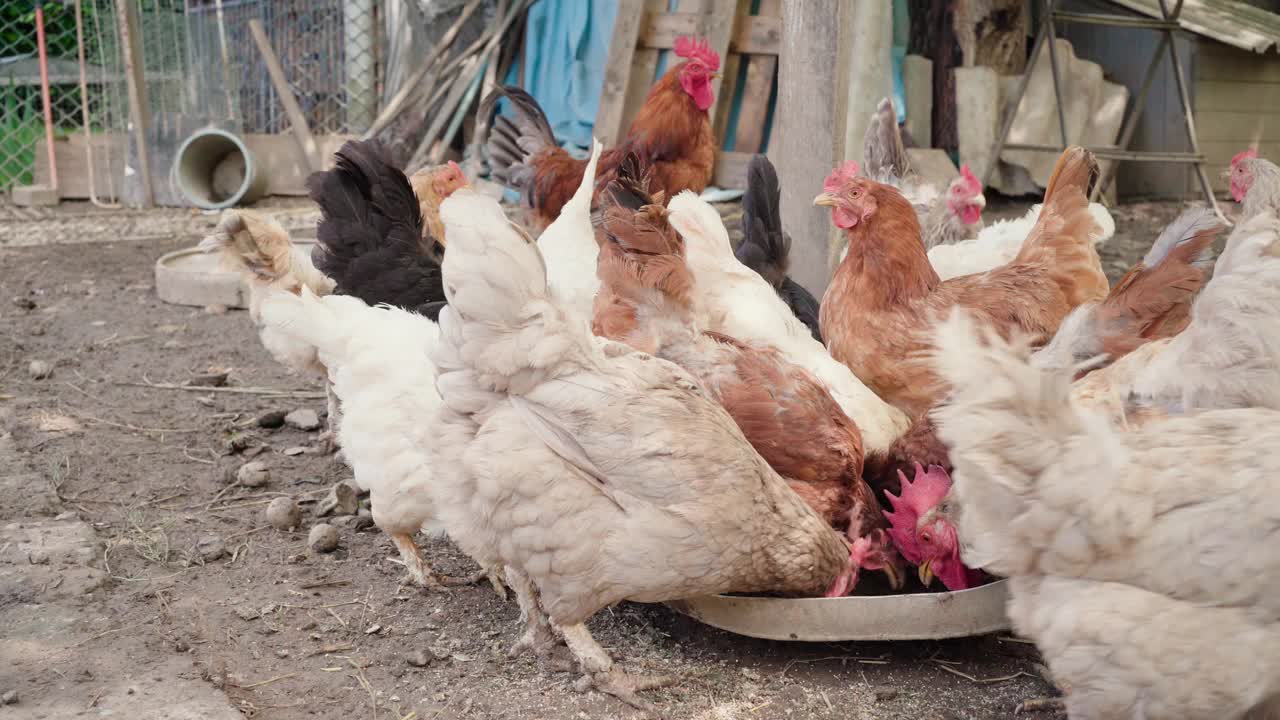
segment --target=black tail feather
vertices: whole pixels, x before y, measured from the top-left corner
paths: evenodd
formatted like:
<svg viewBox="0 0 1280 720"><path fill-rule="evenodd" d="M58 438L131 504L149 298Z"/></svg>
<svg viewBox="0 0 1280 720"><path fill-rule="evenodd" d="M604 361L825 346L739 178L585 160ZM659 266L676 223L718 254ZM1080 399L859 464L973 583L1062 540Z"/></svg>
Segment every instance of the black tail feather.
<svg viewBox="0 0 1280 720"><path fill-rule="evenodd" d="M307 181L310 197L320 206L323 215L317 229L317 245L312 258L317 268L336 282L336 292L357 297L369 304L383 303L421 312L444 299L440 265L440 252L434 239L423 239L424 223L417 198L405 174L391 163L384 147L378 141L349 141L338 151L336 168L311 175Z"/></svg>
<svg viewBox="0 0 1280 720"><path fill-rule="evenodd" d="M545 114L535 99L522 89L512 86L498 86L483 101L480 111L482 117L491 116L498 101L506 97L516 114L512 117L500 116L494 119L485 146L491 172L497 179L514 188L528 192L533 181L533 170L526 162L544 148L557 146L553 131Z"/></svg>
<svg viewBox="0 0 1280 720"><path fill-rule="evenodd" d="M811 293L788 277L791 238L782 230L780 210L780 186L774 167L764 155L756 155L749 163L747 189L743 201L743 240L736 252L738 260L761 275L774 287L800 320L808 326L815 338L821 340L818 324L818 303Z"/></svg>

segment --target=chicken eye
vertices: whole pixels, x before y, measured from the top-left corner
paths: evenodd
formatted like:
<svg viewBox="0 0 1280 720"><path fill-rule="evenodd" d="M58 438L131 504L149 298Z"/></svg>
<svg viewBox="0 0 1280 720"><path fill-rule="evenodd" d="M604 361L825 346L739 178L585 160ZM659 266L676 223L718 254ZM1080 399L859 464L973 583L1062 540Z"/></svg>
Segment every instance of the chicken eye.
<svg viewBox="0 0 1280 720"><path fill-rule="evenodd" d="M932 543L932 538L931 533L926 531L921 533L920 540L925 543Z"/></svg>

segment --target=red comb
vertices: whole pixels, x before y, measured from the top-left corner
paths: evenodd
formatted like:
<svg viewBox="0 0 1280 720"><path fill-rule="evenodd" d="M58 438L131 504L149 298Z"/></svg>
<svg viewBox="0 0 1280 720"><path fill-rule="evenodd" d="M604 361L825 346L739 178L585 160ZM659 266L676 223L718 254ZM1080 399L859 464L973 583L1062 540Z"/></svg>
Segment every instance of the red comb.
<svg viewBox="0 0 1280 720"><path fill-rule="evenodd" d="M1258 151L1256 147L1252 147L1234 155L1229 165L1233 168L1240 162L1247 159L1252 159L1258 157Z"/></svg>
<svg viewBox="0 0 1280 720"><path fill-rule="evenodd" d="M823 188L825 192L839 191L845 184L858 176L860 171L859 164L853 160L849 160L836 167L826 178Z"/></svg>
<svg viewBox="0 0 1280 720"><path fill-rule="evenodd" d="M981 183L977 177L972 173L967 163L961 165L961 175L965 180L968 183L972 186L977 186L977 189L981 190Z"/></svg>
<svg viewBox="0 0 1280 720"><path fill-rule="evenodd" d="M456 162L451 160L447 164L451 169L457 172L459 176L465 178L465 174L461 168Z"/></svg>
<svg viewBox="0 0 1280 720"><path fill-rule="evenodd" d="M908 480L902 470L897 471L901 482L900 495L886 493L894 512L883 512L891 525L888 534L899 551L908 562L918 564L922 559L915 541L915 528L920 517L935 507L945 498L951 487L951 479L945 469L936 465L930 466L927 473L920 463L915 463L915 482Z"/></svg>
<svg viewBox="0 0 1280 720"><path fill-rule="evenodd" d="M718 70L720 66L720 59L718 54L710 48L709 43L706 39L697 39L687 36L679 36L674 43L674 51L677 56L699 61L713 72Z"/></svg>

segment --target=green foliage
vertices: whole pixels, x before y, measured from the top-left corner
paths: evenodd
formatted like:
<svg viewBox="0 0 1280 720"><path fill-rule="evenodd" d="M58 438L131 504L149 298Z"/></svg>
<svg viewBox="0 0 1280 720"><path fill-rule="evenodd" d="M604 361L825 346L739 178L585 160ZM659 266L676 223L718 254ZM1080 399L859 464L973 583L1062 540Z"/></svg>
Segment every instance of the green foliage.
<svg viewBox="0 0 1280 720"><path fill-rule="evenodd" d="M39 114L25 112L16 94L6 93L0 97L0 189L7 189L13 185L29 184L33 182L34 166L34 156L36 144L43 133L43 124Z"/></svg>

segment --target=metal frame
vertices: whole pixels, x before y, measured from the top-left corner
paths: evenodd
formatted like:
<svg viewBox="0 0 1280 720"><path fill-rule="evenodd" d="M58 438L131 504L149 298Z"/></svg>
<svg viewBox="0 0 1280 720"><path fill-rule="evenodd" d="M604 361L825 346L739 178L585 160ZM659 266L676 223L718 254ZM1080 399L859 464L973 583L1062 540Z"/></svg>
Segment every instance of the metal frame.
<svg viewBox="0 0 1280 720"><path fill-rule="evenodd" d="M1055 43L1048 44L1061 141L1061 146L1007 143L1008 136L1044 43L1055 35L1055 21L1062 22L1151 29L1161 32L1162 38L1147 68L1143 82L1131 110L1123 123L1118 145L1088 147L1099 159L1113 160L1093 188L1090 200L1095 201L1112 181L1118 161L1134 161L1187 163L1195 165L1200 184L1209 205L1221 219L1226 220L1213 194L1200 149L1187 85L1174 43L1173 32L1180 29L1178 20L1184 0L1177 0L1171 12L1165 0L1158 0L1163 19L1054 11L1054 0L1042 0L1043 15L1027 68L1018 83L1016 92L1007 108L983 178L984 187L988 182L998 163L1001 152L1006 149L1039 152L1062 152L1069 145L1060 83L1059 66ZM1149 91L1162 55L1167 50L1174 72L1184 115L1191 152L1131 151L1128 147L1144 109Z"/></svg>

